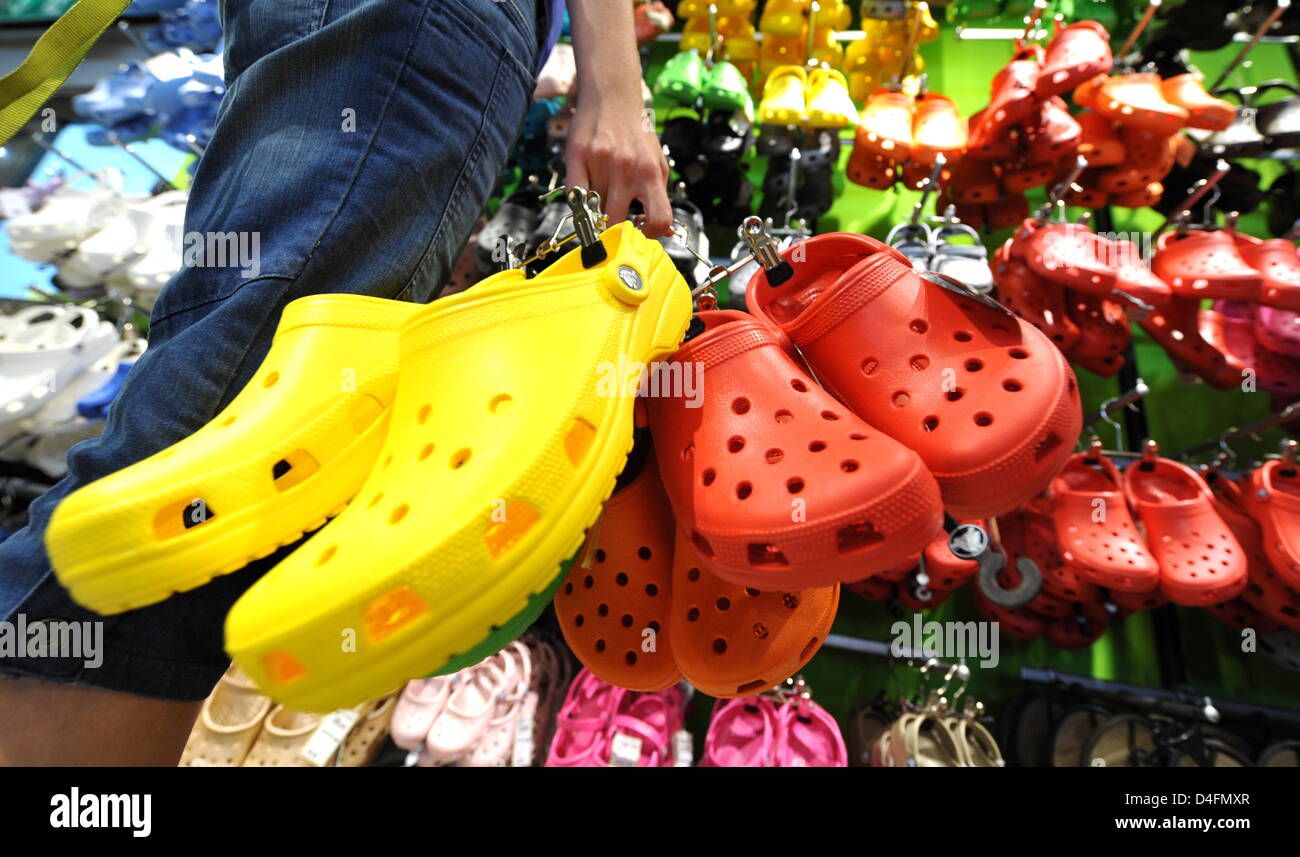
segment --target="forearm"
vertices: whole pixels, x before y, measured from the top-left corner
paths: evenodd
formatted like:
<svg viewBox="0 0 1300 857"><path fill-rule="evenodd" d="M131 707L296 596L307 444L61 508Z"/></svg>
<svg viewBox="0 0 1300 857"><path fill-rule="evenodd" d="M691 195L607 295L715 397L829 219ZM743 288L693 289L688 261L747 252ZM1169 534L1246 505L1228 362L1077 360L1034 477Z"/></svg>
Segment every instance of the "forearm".
<svg viewBox="0 0 1300 857"><path fill-rule="evenodd" d="M638 112L641 108L641 72L636 45L632 4L623 0L568 0L575 53L580 97L585 103L593 101L606 107L625 106Z"/></svg>

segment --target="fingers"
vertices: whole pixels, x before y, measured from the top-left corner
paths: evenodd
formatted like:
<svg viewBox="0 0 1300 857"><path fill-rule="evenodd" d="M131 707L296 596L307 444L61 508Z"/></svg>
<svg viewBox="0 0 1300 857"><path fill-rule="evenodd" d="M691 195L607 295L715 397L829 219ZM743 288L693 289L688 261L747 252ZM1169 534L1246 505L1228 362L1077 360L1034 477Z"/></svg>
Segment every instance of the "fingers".
<svg viewBox="0 0 1300 857"><path fill-rule="evenodd" d="M642 181L642 188L638 196L645 208L646 218L643 230L648 237L659 237L669 235L673 218L667 192L666 163L662 169L652 163L653 170L649 170Z"/></svg>

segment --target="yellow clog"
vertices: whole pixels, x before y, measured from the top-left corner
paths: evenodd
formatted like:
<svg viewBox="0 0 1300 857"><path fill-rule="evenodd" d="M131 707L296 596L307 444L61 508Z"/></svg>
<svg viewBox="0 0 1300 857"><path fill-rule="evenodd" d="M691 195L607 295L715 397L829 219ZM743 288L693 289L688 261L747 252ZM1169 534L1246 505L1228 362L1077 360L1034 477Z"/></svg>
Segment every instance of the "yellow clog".
<svg viewBox="0 0 1300 857"><path fill-rule="evenodd" d="M759 120L761 124L790 125L804 124L807 120L806 103L808 75L802 66L789 65L775 68L766 81L758 112Z"/></svg>
<svg viewBox="0 0 1300 857"><path fill-rule="evenodd" d="M811 5L811 0L768 0L760 17L759 30L769 36L796 36L803 32L806 25L808 11Z"/></svg>
<svg viewBox="0 0 1300 857"><path fill-rule="evenodd" d="M858 111L849 93L848 84L843 74L838 71L819 68L809 72L807 90L807 112L810 126L820 128L840 128L857 124Z"/></svg>
<svg viewBox="0 0 1300 857"><path fill-rule="evenodd" d="M510 270L421 310L401 330L399 382L390 430L378 463L353 504L308 543L258 581L231 610L226 623L226 651L270 695L295 710L328 711L383 695L413 678L443 670L456 656L476 650L556 583L562 561L574 553L612 489L633 441L633 395L647 364L673 352L684 334L692 312L689 289L660 245L624 222L601 235L608 259L584 269L581 250L572 251L532 280Z"/></svg>
<svg viewBox="0 0 1300 857"><path fill-rule="evenodd" d="M45 538L57 577L79 604L105 615L151 604L235 570L323 525L328 517L338 514L364 483L383 444L396 388L399 328L421 308L406 302L342 294L309 297L292 302L283 312L270 350L250 382L214 420L180 443L71 494L56 508Z"/></svg>

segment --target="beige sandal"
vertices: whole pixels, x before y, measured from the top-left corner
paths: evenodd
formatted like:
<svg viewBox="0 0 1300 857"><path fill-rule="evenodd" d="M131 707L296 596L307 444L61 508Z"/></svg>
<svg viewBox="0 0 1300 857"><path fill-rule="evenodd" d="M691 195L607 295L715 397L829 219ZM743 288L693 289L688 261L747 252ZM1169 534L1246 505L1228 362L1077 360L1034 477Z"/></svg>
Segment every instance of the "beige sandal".
<svg viewBox="0 0 1300 857"><path fill-rule="evenodd" d="M341 752L336 760L336 765L344 767L364 767L369 765L379 753L389 732L389 726L396 703L397 694L391 694L384 698L359 720L346 739Z"/></svg>
<svg viewBox="0 0 1300 857"><path fill-rule="evenodd" d="M963 767L956 737L942 720L927 713L904 714L891 728L890 750L892 755L892 767Z"/></svg>
<svg viewBox="0 0 1300 857"><path fill-rule="evenodd" d="M204 703L184 749L180 763L181 767L218 766L240 766L257 739L272 705L270 698L262 694L255 684L233 664Z"/></svg>

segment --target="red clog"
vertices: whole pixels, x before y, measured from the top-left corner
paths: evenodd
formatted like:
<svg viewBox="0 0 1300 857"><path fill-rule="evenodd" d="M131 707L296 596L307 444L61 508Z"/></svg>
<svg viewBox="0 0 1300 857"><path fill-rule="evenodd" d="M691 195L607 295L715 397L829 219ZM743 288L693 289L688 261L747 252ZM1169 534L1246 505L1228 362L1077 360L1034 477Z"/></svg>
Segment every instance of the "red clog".
<svg viewBox="0 0 1300 857"><path fill-rule="evenodd" d="M1062 351L1067 352L1077 344L1081 336L1080 330L1068 316L1065 289L1055 282L1038 276L1023 261L1013 256L1012 245L1014 238L1005 243L994 253L993 270L997 300L1041 331Z"/></svg>
<svg viewBox="0 0 1300 857"><path fill-rule="evenodd" d="M1124 353L1133 334L1124 309L1118 303L1069 289L1066 297L1069 317L1080 332L1080 338L1067 354L1070 360L1100 377L1114 377L1124 365Z"/></svg>
<svg viewBox="0 0 1300 857"><path fill-rule="evenodd" d="M1071 91L1095 77L1109 72L1113 63L1108 34L1104 27L1096 21L1078 21L1056 32L1047 47L1041 71L1034 86L1037 98L1044 99Z"/></svg>
<svg viewBox="0 0 1300 857"><path fill-rule="evenodd" d="M1188 115L1186 122L1188 127L1213 131L1226 130L1236 120L1237 110L1232 103L1212 96L1205 90L1203 80L1199 74L1186 73L1163 80L1161 84L1161 93L1165 100L1187 111Z"/></svg>
<svg viewBox="0 0 1300 857"><path fill-rule="evenodd" d="M1156 609L1169 603L1168 598L1157 588L1151 591L1139 593L1132 593L1113 590L1109 593L1112 602L1119 608L1132 611Z"/></svg>
<svg viewBox="0 0 1300 857"><path fill-rule="evenodd" d="M977 607L987 620L998 623L1001 631L1024 640L1033 640L1042 636L1046 630L1048 621L1042 616L1026 608L1007 608L996 605L983 596L976 585L973 590L974 601Z"/></svg>
<svg viewBox="0 0 1300 857"><path fill-rule="evenodd" d="M1260 525L1265 553L1279 578L1294 590L1300 591L1300 472L1293 463L1274 459L1266 462L1251 474L1249 490L1242 493L1245 507Z"/></svg>
<svg viewBox="0 0 1300 857"><path fill-rule="evenodd" d="M980 136L1000 134L1021 123L1033 113L1038 102L1035 89L1042 68L1036 50L1031 48L1021 51L994 76L989 104L980 120L979 127Z"/></svg>
<svg viewBox="0 0 1300 857"><path fill-rule="evenodd" d="M945 187L955 203L970 205L981 205L993 202L997 199L1000 193L998 178L992 163L964 157L953 166L951 182Z"/></svg>
<svg viewBox="0 0 1300 857"><path fill-rule="evenodd" d="M861 581L850 583L844 585L847 589L863 599L874 602L882 602L888 600L894 593L894 583L875 576Z"/></svg>
<svg viewBox="0 0 1300 857"><path fill-rule="evenodd" d="M730 584L713 574L686 536L678 532L671 598L671 655L688 681L697 689L714 697L731 698L752 695L774 686L800 670L819 649L834 622L839 600L839 586L788 592L763 592Z"/></svg>
<svg viewBox="0 0 1300 857"><path fill-rule="evenodd" d="M1186 466L1171 460L1148 454L1129 466L1124 475L1124 491L1145 530L1146 541L1160 568L1161 589L1172 602L1188 606L1203 606L1220 603L1236 597L1246 585L1246 555L1231 530L1216 511L1212 494L1199 475Z"/></svg>
<svg viewBox="0 0 1300 857"><path fill-rule="evenodd" d="M1235 231L1232 235L1237 250L1245 263L1260 273L1261 279L1260 304L1300 312L1300 259L1297 255L1295 244L1285 239L1273 239L1263 240Z"/></svg>
<svg viewBox="0 0 1300 857"><path fill-rule="evenodd" d="M1059 98L1053 97L1043 102L1037 116L1027 120L1025 128L1028 145L1028 158L1030 163L1059 163L1062 159L1075 155L1082 138L1082 129L1079 122L1069 113L1067 105Z"/></svg>
<svg viewBox="0 0 1300 857"><path fill-rule="evenodd" d="M649 398L648 410L660 471L678 523L717 575L737 585L783 592L827 586L875 574L922 550L942 524L938 487L920 457L837 402L785 354L773 329L751 316L735 311L706 311L699 314L707 330L684 344L661 371L696 378L687 394ZM816 265L819 253L812 240L796 245L796 255L810 259L799 267Z"/></svg>
<svg viewBox="0 0 1300 857"><path fill-rule="evenodd" d="M1283 395L1300 395L1300 358L1271 351L1256 340L1258 327L1254 319L1256 307L1251 304L1216 300L1212 309L1200 311L1198 330L1203 339L1222 354L1227 362L1243 381L1253 373L1256 388Z"/></svg>
<svg viewBox="0 0 1300 857"><path fill-rule="evenodd" d="M682 678L669 648L669 600L673 563L673 520L652 455L648 450L641 456L634 452L628 467L642 466L633 480L610 497L553 602L566 643L586 668L602 680L627 689L650 692L673 686ZM657 642L648 649L644 645L647 628Z"/></svg>
<svg viewBox="0 0 1300 857"><path fill-rule="evenodd" d="M998 199L986 205L985 210L987 221L987 227L991 230L997 230L1015 227L1028 217L1029 211L1029 205L1026 196L1022 193L1006 193Z"/></svg>
<svg viewBox="0 0 1300 857"><path fill-rule="evenodd" d="M919 276L902 254L869 237L840 233L816 236L800 244L799 259L784 251L794 275L774 287L761 270L748 285L747 306L787 332L828 390L863 418L918 453L938 481L948 510L959 518L982 518L1009 511L1043 490L1069 452L1082 423L1076 381L1064 358L1043 334L1007 310L938 275Z"/></svg>
<svg viewBox="0 0 1300 857"><path fill-rule="evenodd" d="M1017 247L1023 247L1022 260L1040 276L1051 279L1063 286L1097 296L1108 296L1116 286L1116 254L1113 242L1098 235L1084 226L1072 223L1049 223L1039 226L1030 222L1025 225L1028 234L1017 242Z"/></svg>
<svg viewBox="0 0 1300 857"><path fill-rule="evenodd" d="M1161 79L1155 73L1134 73L1108 78L1100 87L1091 106L1098 113L1122 124L1169 136L1181 129L1188 119L1188 111L1165 100L1161 88Z"/></svg>
<svg viewBox="0 0 1300 857"><path fill-rule="evenodd" d="M1206 479L1215 495L1216 509L1231 529L1246 553L1248 564L1248 585L1239 598L1249 606L1285 628L1300 632L1300 592L1287 585L1274 569L1264 547L1264 538L1259 524L1244 505L1244 492L1250 489L1249 476L1243 477L1244 486L1215 473Z"/></svg>
<svg viewBox="0 0 1300 857"><path fill-rule="evenodd" d="M1075 650L1089 647L1097 642L1105 633L1107 626L1105 610L1079 610L1074 616L1048 621L1043 637L1054 647L1067 650Z"/></svg>
<svg viewBox="0 0 1300 857"><path fill-rule="evenodd" d="M1244 261L1230 232L1225 230L1190 230L1182 233L1168 231L1160 236L1152 265L1153 272L1170 286L1173 295L1198 299L1208 298L1256 302L1260 296L1262 280L1260 272Z"/></svg>
<svg viewBox="0 0 1300 857"><path fill-rule="evenodd" d="M1128 593L1146 593L1155 590L1159 583L1159 566L1141 539L1125 499L1119 471L1109 459L1095 451L1072 455L1051 485L1054 527L1063 557L1081 576L1099 586Z"/></svg>
<svg viewBox="0 0 1300 857"><path fill-rule="evenodd" d="M1203 338L1200 332L1199 306L1201 302L1198 298L1175 296L1167 305L1158 309L1139 322L1140 326L1174 358L1193 371L1209 385L1224 390L1239 386L1242 381L1241 369L1232 366L1221 352Z"/></svg>
<svg viewBox="0 0 1300 857"><path fill-rule="evenodd" d="M934 590L951 591L965 584L979 572L979 564L976 560L959 558L951 551L947 532L941 530L924 550L925 571L930 581L929 586ZM986 522L962 522L974 523L987 527Z"/></svg>
<svg viewBox="0 0 1300 857"><path fill-rule="evenodd" d="M972 115L968 121L968 139L965 157L972 159L993 162L1001 162L1017 157L1020 141L1020 132L1016 128L998 128L991 122L985 123L987 108Z"/></svg>
<svg viewBox="0 0 1300 857"><path fill-rule="evenodd" d="M1125 160L1125 151L1123 141L1113 121L1092 111L1085 111L1076 117L1080 127L1080 139L1077 153L1085 158L1091 167L1097 168L1121 165Z"/></svg>
<svg viewBox="0 0 1300 857"><path fill-rule="evenodd" d="M1112 197L1113 204L1119 207L1134 208L1142 208L1156 205L1162 199L1164 192L1164 184L1159 181L1152 181L1143 186L1131 191L1117 194Z"/></svg>

